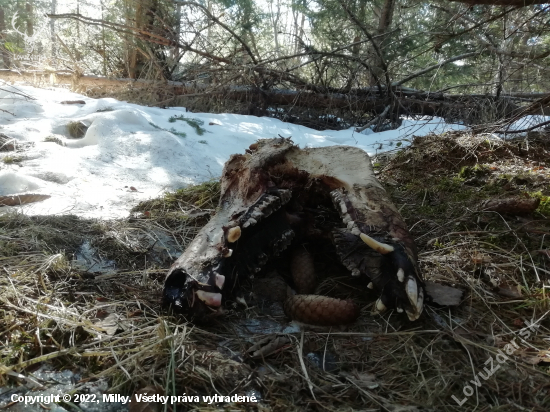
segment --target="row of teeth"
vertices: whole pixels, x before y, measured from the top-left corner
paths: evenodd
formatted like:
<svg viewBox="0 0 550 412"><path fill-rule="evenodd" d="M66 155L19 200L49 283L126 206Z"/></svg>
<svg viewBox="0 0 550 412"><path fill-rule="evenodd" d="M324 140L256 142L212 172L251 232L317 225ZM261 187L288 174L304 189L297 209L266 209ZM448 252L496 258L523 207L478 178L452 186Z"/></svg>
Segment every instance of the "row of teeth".
<svg viewBox="0 0 550 412"><path fill-rule="evenodd" d="M336 189L330 193L335 207L339 210L342 220L346 225L348 230L353 234L360 237L361 232L352 218L348 212L344 196L340 189ZM356 277L360 276L361 272L355 265L352 261L348 260L344 260L343 263L346 268L350 271L352 276Z"/></svg>
<svg viewBox="0 0 550 412"><path fill-rule="evenodd" d="M289 245L291 244L295 234L293 230L289 230L283 233L283 235L272 244L272 251L271 251L274 256L279 256L281 252L288 248ZM256 262L252 265L248 266L248 270L252 273L256 273L260 272L262 267L268 262L269 256L264 253L260 253L256 258Z"/></svg>
<svg viewBox="0 0 550 412"><path fill-rule="evenodd" d="M252 206L251 210L243 216L240 220L243 228L247 228L256 224L261 220L266 218L279 209L291 199L291 191L286 189L279 189L276 193L276 195L266 194L261 197L256 204Z"/></svg>
<svg viewBox="0 0 550 412"><path fill-rule="evenodd" d="M289 229L281 236L281 238L276 240L273 245L273 252L274 256L279 256L280 252L284 251L291 244L295 234L293 230Z"/></svg>
<svg viewBox="0 0 550 412"><path fill-rule="evenodd" d="M393 246L381 243L361 232L355 222L350 216L341 188L330 192L335 207L338 209L343 221L346 225L348 230L353 234L360 237L371 248L383 254L393 251ZM412 277L407 277L406 290L407 296L413 308L416 308L415 312L406 310L407 315L411 321L418 319L423 309L424 293L422 288L419 289L416 280ZM344 259L343 265L351 272L352 276L360 276L360 272L352 261ZM375 305L375 312L382 313L387 309L381 299L378 299ZM405 280L405 271L400 267L397 272L397 278L402 284ZM371 282L366 286L370 289L374 289L374 284ZM402 313L403 309L398 306L397 312Z"/></svg>
<svg viewBox="0 0 550 412"><path fill-rule="evenodd" d="M344 196L340 188L331 192L330 194L332 198L334 205L338 209L341 216L342 220L346 225L348 230L354 235L358 236L362 233L348 212Z"/></svg>
<svg viewBox="0 0 550 412"><path fill-rule="evenodd" d="M408 277L406 285L406 290L407 296L411 305L415 310L414 312L407 309L405 311L408 317L411 321L417 320L420 316L423 310L424 296L424 292L422 288L419 289L416 281L413 277ZM375 313L381 313L385 312L387 308L379 297L375 305ZM403 313L403 308L397 307L396 309L398 313Z"/></svg>

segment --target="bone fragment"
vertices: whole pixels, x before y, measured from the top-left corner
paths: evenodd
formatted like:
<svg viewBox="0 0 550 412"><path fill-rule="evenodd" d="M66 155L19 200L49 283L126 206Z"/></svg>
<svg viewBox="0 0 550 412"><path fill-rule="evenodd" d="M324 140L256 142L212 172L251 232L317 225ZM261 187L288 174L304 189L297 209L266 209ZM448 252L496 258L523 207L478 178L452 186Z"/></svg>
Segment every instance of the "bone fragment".
<svg viewBox="0 0 550 412"><path fill-rule="evenodd" d="M218 274L216 274L215 279L215 283L218 288L221 289L223 288L225 281L225 276Z"/></svg>
<svg viewBox="0 0 550 412"><path fill-rule="evenodd" d="M406 287L406 291L409 301L413 307L416 307L418 298L418 290L417 283L415 279L411 277L409 277L407 281Z"/></svg>
<svg viewBox="0 0 550 412"><path fill-rule="evenodd" d="M222 295L221 293L217 293L207 292L202 290L198 290L196 293L197 298L199 299L209 306L213 307L217 307L221 306L222 299Z"/></svg>
<svg viewBox="0 0 550 412"><path fill-rule="evenodd" d="M399 268L397 274L398 280L401 282L405 281L404 280L404 270L401 268Z"/></svg>
<svg viewBox="0 0 550 412"><path fill-rule="evenodd" d="M382 313L387 309L385 305L384 304L381 299L378 299L375 306L377 314L378 313Z"/></svg>

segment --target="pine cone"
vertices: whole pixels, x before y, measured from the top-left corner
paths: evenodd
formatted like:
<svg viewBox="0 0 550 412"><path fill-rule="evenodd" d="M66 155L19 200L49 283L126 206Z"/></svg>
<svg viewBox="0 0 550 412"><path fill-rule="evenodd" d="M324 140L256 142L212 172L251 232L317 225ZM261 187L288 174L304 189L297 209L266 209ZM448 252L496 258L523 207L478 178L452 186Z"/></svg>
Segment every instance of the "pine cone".
<svg viewBox="0 0 550 412"><path fill-rule="evenodd" d="M302 294L310 294L314 292L317 282L315 273L313 257L310 253L303 249L299 249L293 253L290 269L291 269L292 276L297 293Z"/></svg>
<svg viewBox="0 0 550 412"><path fill-rule="evenodd" d="M343 300L317 295L292 295L287 297L284 306L284 311L287 316L294 320L307 324L323 326L336 326L351 323L357 319L359 315L359 309L357 305L350 300Z"/></svg>

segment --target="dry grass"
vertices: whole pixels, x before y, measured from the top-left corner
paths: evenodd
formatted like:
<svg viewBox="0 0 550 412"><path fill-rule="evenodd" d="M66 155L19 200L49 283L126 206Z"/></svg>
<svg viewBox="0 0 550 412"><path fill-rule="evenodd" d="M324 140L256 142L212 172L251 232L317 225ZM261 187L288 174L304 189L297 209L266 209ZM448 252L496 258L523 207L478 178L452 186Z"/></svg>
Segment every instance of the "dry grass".
<svg viewBox="0 0 550 412"><path fill-rule="evenodd" d="M76 139L84 137L88 128L88 126L82 122L80 121L72 121L68 123L67 123L66 127L70 138L72 138Z"/></svg>
<svg viewBox="0 0 550 412"><path fill-rule="evenodd" d="M457 134L417 139L412 147L375 161L380 176L419 242L421 268L426 278L458 287L466 292L462 305L452 309L429 306L420 321L410 323L393 313L373 317L367 304L358 323L345 330L320 330L288 335L292 342L267 359L253 360L245 356L246 350L264 333L282 330L287 323L283 316L268 316L257 306L242 308L229 304L226 316L215 324L199 327L167 313L160 306L162 285L167 267L215 211L220 186L215 181L139 205L130 218L113 222L84 220L73 217L27 217L15 214L0 215L0 378L5 384L12 370L27 376L43 361L62 369L80 366L87 380L108 377L112 393L129 394L146 386L158 387L168 395L260 394L261 404L226 406L232 410L412 410L455 411L461 410L502 411L546 411L550 409L548 341L548 279L550 272L548 255L538 251L550 249L550 223L547 206L550 187L549 136L531 136L528 140L504 143L482 136ZM479 211L475 205L486 198L525 194L541 196L545 201L534 215L520 218ZM477 387L470 382L488 366L486 362L515 337L520 347L493 375ZM97 250L89 267L75 266L73 259L86 239ZM518 331L534 320L540 323L539 331L520 343ZM475 393L460 407L452 397L463 400L463 386L471 386ZM186 404L184 408L219 411L220 405ZM109 260L116 261L116 268L94 273L94 268ZM342 285L341 280L324 283L327 289Z"/></svg>

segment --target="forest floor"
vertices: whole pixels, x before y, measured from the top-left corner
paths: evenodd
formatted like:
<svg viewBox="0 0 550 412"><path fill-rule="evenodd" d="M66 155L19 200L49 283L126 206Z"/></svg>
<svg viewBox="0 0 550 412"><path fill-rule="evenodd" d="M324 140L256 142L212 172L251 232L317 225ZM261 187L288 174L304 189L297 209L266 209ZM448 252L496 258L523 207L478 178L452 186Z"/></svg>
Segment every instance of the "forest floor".
<svg viewBox="0 0 550 412"><path fill-rule="evenodd" d="M534 133L520 139L503 141L490 136L455 132L416 138L411 146L373 158L376 174L390 194L418 243L420 267L426 279L464 290L463 302L455 309L427 306L421 319L412 323L392 312L382 316L371 314L373 300L369 296L357 297L365 305L359 321L345 329L297 331L284 317L267 316L258 306L228 307L225 316L213 324L197 326L180 316L172 316L161 307L162 286L168 267L215 212L220 186L215 181L185 189L139 205L128 218L109 221L78 218L74 216L27 216L15 213L0 215L0 385L14 393L50 384L32 375L44 363L53 369L77 371L81 379L72 386L73 393L88 391L86 383L106 378L110 393L129 395L141 390L167 395L202 396L197 403L193 397L175 405L146 404L150 411L171 410L268 410L455 411L464 410L497 411L550 411L549 293L550 263L550 133ZM485 211L478 205L485 199L512 197L540 197L540 207L531 215L517 216ZM284 334L289 342L277 352L262 359L252 359L246 352L256 341L272 333ZM259 402L207 404L202 395L254 395ZM91 410L84 403L72 402L58 405L68 410ZM515 342L514 354L506 355L506 343ZM10 409L12 404L5 401L0 407Z"/></svg>

